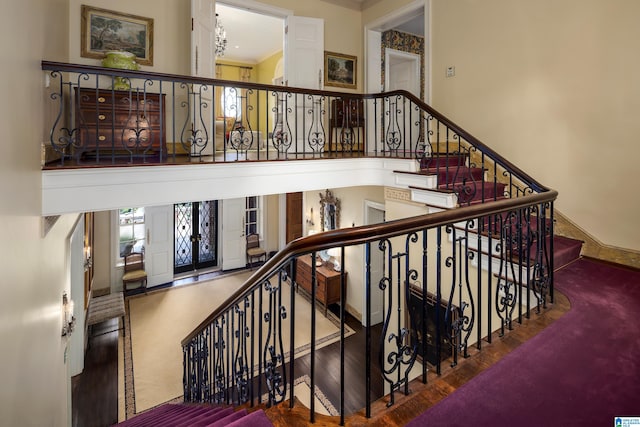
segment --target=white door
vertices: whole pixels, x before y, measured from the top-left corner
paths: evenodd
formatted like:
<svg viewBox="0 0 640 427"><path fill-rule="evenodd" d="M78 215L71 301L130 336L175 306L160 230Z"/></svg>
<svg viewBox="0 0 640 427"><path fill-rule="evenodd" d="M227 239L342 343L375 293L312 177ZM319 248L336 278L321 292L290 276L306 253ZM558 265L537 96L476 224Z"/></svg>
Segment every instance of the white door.
<svg viewBox="0 0 640 427"><path fill-rule="evenodd" d="M378 285L384 274L384 254L378 249L378 241L371 244L370 258L371 278L371 325L379 324L383 321L384 313L384 292L380 289ZM367 225L381 223L385 221L385 208L383 204L367 201L365 201L365 222ZM367 318L366 313L366 299L363 302L363 313L362 322L363 326L367 326L366 323ZM363 291L363 298L366 298L366 293ZM365 266L365 278L366 276L366 264L363 262Z"/></svg>
<svg viewBox="0 0 640 427"><path fill-rule="evenodd" d="M420 98L420 55L388 49L386 51L386 87L388 91L399 90L405 90ZM419 138L420 125L419 113L409 102L402 105L398 106L404 117L401 132L407 144L407 149L414 144Z"/></svg>
<svg viewBox="0 0 640 427"><path fill-rule="evenodd" d="M289 16L286 21L285 38L285 81L287 86L315 89L322 89L324 50L324 19L295 16Z"/></svg>
<svg viewBox="0 0 640 427"><path fill-rule="evenodd" d="M195 76L209 78L214 78L215 72L214 39L215 17L215 0L191 0L192 31L191 36L191 74Z"/></svg>
<svg viewBox="0 0 640 427"><path fill-rule="evenodd" d="M284 58L285 66L285 86L313 89L323 89L324 59L324 19L295 16L288 16L286 21ZM291 111L287 118L291 131L295 133L292 137L292 145L287 151L292 152L301 152L311 150L306 143L306 137L313 122L312 117L308 117L304 120L296 120L312 110L319 113L321 109L327 110L326 106L320 107L303 95L295 95L295 108L291 105L287 106L286 110Z"/></svg>
<svg viewBox="0 0 640 427"><path fill-rule="evenodd" d="M173 252L174 244L173 221L174 209L172 204L167 206L145 207L146 244L145 245L145 267L147 274L147 287L151 287L167 283L173 280Z"/></svg>
<svg viewBox="0 0 640 427"><path fill-rule="evenodd" d="M215 39L215 0L191 0L192 31L191 36L191 72L192 76L207 78L215 78L215 57L214 53ZM192 146L191 154L195 156L213 155L214 149L213 137L214 133L214 124L210 120L202 122L207 115L202 115L199 109L202 101L208 105L214 105L212 102L213 90L203 90L201 85L193 85L193 94L190 100L192 104L191 116L194 132L199 132L198 137L209 135L205 147Z"/></svg>
<svg viewBox="0 0 640 427"><path fill-rule="evenodd" d="M228 270L246 267L246 248L245 225L246 198L238 198L236 199L226 199L222 201L222 270Z"/></svg>

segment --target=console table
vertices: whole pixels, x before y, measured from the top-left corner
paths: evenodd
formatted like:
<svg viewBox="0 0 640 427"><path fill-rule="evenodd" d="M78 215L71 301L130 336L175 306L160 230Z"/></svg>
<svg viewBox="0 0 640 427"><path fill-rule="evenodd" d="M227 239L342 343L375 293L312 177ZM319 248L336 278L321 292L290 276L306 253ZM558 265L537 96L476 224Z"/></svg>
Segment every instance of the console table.
<svg viewBox="0 0 640 427"><path fill-rule="evenodd" d="M106 89L75 88L76 92L75 127L79 129L79 143L75 153L78 159L86 152L110 156L115 154L132 155L153 155L162 153L166 156L166 141L165 120L160 115L165 113L165 94L147 93L136 91L114 91Z"/></svg>
<svg viewBox="0 0 640 427"><path fill-rule="evenodd" d="M326 318L327 312L327 308L329 304L340 302L340 279L341 273L323 265L316 267L316 300L324 305L324 313ZM296 283L311 295L312 287L311 275L312 263L312 259L310 255L304 255L296 259ZM346 287L347 274L345 271L345 289Z"/></svg>

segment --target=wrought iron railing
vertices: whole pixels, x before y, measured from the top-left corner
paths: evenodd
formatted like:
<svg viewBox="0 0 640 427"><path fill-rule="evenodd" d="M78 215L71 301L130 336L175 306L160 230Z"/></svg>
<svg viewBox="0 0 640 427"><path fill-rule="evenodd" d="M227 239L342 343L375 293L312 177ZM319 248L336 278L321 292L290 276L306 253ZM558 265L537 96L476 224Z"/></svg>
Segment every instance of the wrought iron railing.
<svg viewBox="0 0 640 427"><path fill-rule="evenodd" d="M184 356L184 395L186 401L202 401L232 404L278 404L290 396L294 378L306 373L315 382L316 303L316 287L312 288L309 307L296 307L294 286L298 281L297 259L339 247L343 258L362 252L365 275L364 279L366 348L360 355L365 359L361 375L366 378L367 390L362 390L367 417L371 414L371 379L374 363L378 365L390 395L389 404L394 404L394 393L409 393L410 371L419 367L419 377L426 383L427 370L432 368L439 374L446 359L453 368L473 344L480 351L484 341L491 342L493 332L504 334L516 320L542 309L553 294L553 261L551 256L552 214L556 191L546 190L540 193L369 226L335 230L295 240L266 263L234 294L182 341ZM294 329L306 328L311 336L310 372L294 372ZM384 292L383 325L379 343L371 340L371 301L373 292ZM346 285L343 270L340 291L340 366L344 369ZM371 259L376 250L384 256L384 270L381 278L371 278ZM336 388L340 387L340 423L345 421L344 401L345 377L342 369ZM310 324L295 324L295 310L311 310ZM310 396L310 421L314 421L314 398ZM316 263L311 263L311 282L316 280ZM373 360L372 354L380 354L379 360Z"/></svg>
<svg viewBox="0 0 640 427"><path fill-rule="evenodd" d="M43 145L43 169L51 169L105 166L199 163L213 163L364 156L418 158L423 172L439 177L437 190L454 192L460 205L517 196L541 190L539 184L422 101L405 91L366 95L321 91L201 78L42 61L42 68L48 73L51 123L48 131L49 139ZM130 87L125 90L112 90L116 79Z"/></svg>

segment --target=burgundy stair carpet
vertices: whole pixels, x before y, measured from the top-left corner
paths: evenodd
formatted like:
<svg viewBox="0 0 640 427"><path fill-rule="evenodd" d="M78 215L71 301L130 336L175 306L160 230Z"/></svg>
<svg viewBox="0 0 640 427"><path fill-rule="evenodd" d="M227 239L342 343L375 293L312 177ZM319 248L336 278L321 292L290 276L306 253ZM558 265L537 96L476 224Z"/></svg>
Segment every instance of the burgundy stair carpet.
<svg viewBox="0 0 640 427"><path fill-rule="evenodd" d="M121 427L220 427L224 426L239 427L274 427L262 409L249 413L244 409L238 410L228 407L224 408L210 405L180 404L165 404L115 425Z"/></svg>
<svg viewBox="0 0 640 427"><path fill-rule="evenodd" d="M612 426L616 416L640 416L640 272L587 259L580 259L555 273L555 288L569 298L571 309L559 319L491 367L410 422L409 426L521 426Z"/></svg>
<svg viewBox="0 0 640 427"><path fill-rule="evenodd" d="M554 250L554 267L556 270L566 265L579 258L583 242L581 241L562 236L555 235L553 240Z"/></svg>

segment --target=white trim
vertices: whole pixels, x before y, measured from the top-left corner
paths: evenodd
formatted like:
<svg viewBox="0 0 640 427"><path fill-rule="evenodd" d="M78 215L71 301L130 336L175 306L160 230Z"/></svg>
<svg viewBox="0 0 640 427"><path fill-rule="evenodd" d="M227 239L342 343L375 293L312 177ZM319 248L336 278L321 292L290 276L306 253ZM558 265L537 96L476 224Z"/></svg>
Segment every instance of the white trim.
<svg viewBox="0 0 640 427"><path fill-rule="evenodd" d="M51 170L42 171L42 215L53 215L78 212L112 210L132 206L145 206L170 205L181 202L199 200L219 200L257 195L264 195L303 191L318 189L318 182L327 188L338 188L373 185L395 186L395 170L417 171L417 162L413 159L369 158L343 158L345 159L301 160L250 163L169 165L158 167L127 167Z"/></svg>
<svg viewBox="0 0 640 427"><path fill-rule="evenodd" d="M401 21L408 16L416 13L416 11L423 10L425 19L425 32L424 37L425 41L424 70L425 68L424 96L423 100L427 103L431 103L432 89L432 68L431 23L431 0L417 0L402 7L398 8L383 16L369 23L364 26L364 51L365 63L367 65L370 53L373 49L373 55L378 54L375 50L375 46L369 46L370 43L369 38L373 35L369 32L378 32L384 29L387 29ZM369 87L368 79L372 78L369 74L369 70L365 70L365 88ZM377 80L380 81L380 71L377 74Z"/></svg>

